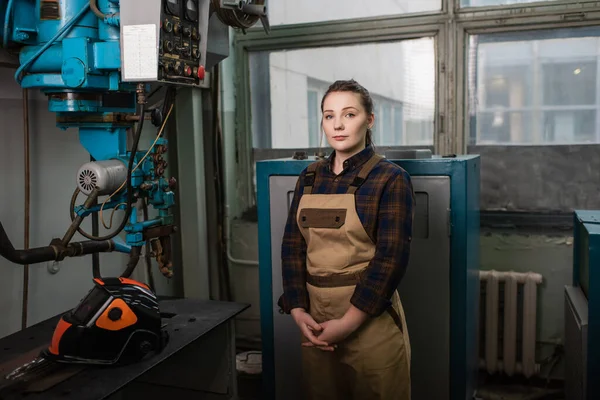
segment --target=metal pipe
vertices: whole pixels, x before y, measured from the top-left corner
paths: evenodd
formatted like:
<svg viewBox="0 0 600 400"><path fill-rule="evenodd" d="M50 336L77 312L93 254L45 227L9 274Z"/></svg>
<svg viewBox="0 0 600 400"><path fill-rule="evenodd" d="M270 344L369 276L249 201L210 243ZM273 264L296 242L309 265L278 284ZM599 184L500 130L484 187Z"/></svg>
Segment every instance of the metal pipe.
<svg viewBox="0 0 600 400"><path fill-rule="evenodd" d="M13 263L24 265L52 261L60 261L67 257L77 257L94 253L95 252L111 252L115 250L116 245L112 240L76 242L70 244L66 247L62 246L59 239L57 243L53 243L48 246L23 250L16 250L7 235L1 222L0 223L0 255Z"/></svg>
<svg viewBox="0 0 600 400"><path fill-rule="evenodd" d="M24 160L25 186L24 190L25 194L24 227L24 249L28 251L30 243L30 158L29 118L29 102L28 89L23 89L23 121L24 143ZM24 265L23 278L22 314L22 330L27 327L28 312L29 266L28 264Z"/></svg>
<svg viewBox="0 0 600 400"><path fill-rule="evenodd" d="M129 278L135 269L139 261L141 253L141 246L136 246L131 248L130 259L127 265L127 266L126 270L122 273L121 277Z"/></svg>
<svg viewBox="0 0 600 400"><path fill-rule="evenodd" d="M246 266L255 266L253 267L259 266L259 260L250 260L238 259L234 258L231 252L231 223L229 214L226 210L224 221L225 219L224 227L225 231L226 245L226 252L228 261L235 264Z"/></svg>

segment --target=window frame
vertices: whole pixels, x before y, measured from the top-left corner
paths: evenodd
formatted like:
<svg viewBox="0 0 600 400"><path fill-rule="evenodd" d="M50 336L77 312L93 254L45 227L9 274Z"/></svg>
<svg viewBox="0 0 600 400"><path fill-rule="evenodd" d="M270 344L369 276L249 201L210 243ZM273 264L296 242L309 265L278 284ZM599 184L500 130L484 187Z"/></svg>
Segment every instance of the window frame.
<svg viewBox="0 0 600 400"><path fill-rule="evenodd" d="M249 53L256 51L274 51L367 43L374 43L431 37L435 38L436 64L436 106L434 118L434 138L433 151L437 154L467 154L471 127L468 108L467 63L468 40L470 35L598 26L600 22L600 1L543 1L528 3L479 7L460 7L460 0L442 0L441 10L436 12L375 17L368 18L274 26L268 36L261 27L253 27L244 33L236 32L233 36L234 60L236 67L236 118L237 186L247 196L241 196L240 209L247 209L255 205L253 181L253 156L250 105ZM496 145L499 151L510 151L515 145Z"/></svg>

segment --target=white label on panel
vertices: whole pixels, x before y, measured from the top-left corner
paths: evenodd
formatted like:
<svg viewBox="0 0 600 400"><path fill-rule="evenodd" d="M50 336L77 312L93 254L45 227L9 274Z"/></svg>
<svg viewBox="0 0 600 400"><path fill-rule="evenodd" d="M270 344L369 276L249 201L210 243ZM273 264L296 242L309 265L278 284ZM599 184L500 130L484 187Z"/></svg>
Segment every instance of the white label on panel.
<svg viewBox="0 0 600 400"><path fill-rule="evenodd" d="M158 76L157 28L155 24L147 24L145 25L128 25L123 27L123 50L122 55L124 62L123 80L156 80Z"/></svg>

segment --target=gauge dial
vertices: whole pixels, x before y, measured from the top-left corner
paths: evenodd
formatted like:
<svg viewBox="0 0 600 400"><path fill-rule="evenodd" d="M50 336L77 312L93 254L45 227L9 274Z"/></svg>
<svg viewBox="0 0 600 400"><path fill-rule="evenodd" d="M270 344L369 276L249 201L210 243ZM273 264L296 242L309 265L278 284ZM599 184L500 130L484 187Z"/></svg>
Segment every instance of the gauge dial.
<svg viewBox="0 0 600 400"><path fill-rule="evenodd" d="M179 0L167 0L166 5L167 10L170 14L174 15L178 15L180 9Z"/></svg>
<svg viewBox="0 0 600 400"><path fill-rule="evenodd" d="M197 1L193 0L187 0L186 2L185 11L185 15L188 20L196 22L198 21L198 8Z"/></svg>

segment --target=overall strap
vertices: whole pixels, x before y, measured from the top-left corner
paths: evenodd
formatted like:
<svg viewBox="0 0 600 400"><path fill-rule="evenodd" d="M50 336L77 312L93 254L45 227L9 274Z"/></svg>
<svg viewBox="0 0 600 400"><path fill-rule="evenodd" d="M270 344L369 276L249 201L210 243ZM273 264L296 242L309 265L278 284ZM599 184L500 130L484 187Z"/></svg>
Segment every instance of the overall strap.
<svg viewBox="0 0 600 400"><path fill-rule="evenodd" d="M317 161L317 162L312 163L307 167L307 171L304 178L304 185L303 194L311 194L313 185L315 180L315 172L318 166L321 161Z"/></svg>
<svg viewBox="0 0 600 400"><path fill-rule="evenodd" d="M359 187L363 184L367 177L373 169L383 158L381 155L374 154L363 166L358 174L350 185L349 185L347 193L350 194L354 194Z"/></svg>

